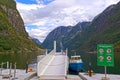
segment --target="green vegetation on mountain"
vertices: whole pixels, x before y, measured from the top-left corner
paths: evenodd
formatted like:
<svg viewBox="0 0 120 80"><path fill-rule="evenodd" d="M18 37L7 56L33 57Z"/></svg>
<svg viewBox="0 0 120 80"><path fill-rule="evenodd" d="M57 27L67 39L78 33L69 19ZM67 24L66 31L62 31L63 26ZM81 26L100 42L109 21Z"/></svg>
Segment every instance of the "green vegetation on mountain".
<svg viewBox="0 0 120 80"><path fill-rule="evenodd" d="M37 44L33 42L32 38L30 38L25 30L24 22L23 21L19 13L16 8L16 4L14 0L0 0L0 62L4 62L9 61L13 63L17 62L15 63L19 64L17 66L18 68L22 68L24 67L26 62L28 61L29 63L33 60L32 59L36 58L37 55L40 54L41 50L42 50L40 46L36 45Z"/></svg>
<svg viewBox="0 0 120 80"><path fill-rule="evenodd" d="M85 63L84 66L86 67L84 67L87 71L89 68L89 62L92 62L92 69L96 72L100 72L104 73L103 67L98 67L97 64L97 56L96 52L97 48L97 44L114 44L115 60L115 66L113 67L108 67L108 73L111 73L120 74L120 70L119 68L120 64L119 60L120 62L120 1L118 4L109 6L109 7L100 14L93 19L94 20L89 23L87 23L87 28L84 24L83 26L80 24L73 27L71 31L66 34L65 32L63 39L60 34L60 36L56 36L55 35L54 40L60 41L55 37L60 37L63 43L63 46L67 48L68 48L69 52L68 56L74 55L75 52L81 55L84 63ZM83 27L80 30L78 29L74 31L73 29L76 27L77 28L79 28L81 26ZM93 54L89 54L89 52L94 52ZM49 37L48 39L52 37L47 36ZM69 34L74 33L71 35ZM46 42L42 43L45 44L45 43ZM49 44L48 42L47 44Z"/></svg>
<svg viewBox="0 0 120 80"><path fill-rule="evenodd" d="M82 33L79 33L83 35L81 36L77 35L76 38L75 38L70 42L72 42L71 44L75 44L75 46L71 45L70 45L70 49L73 50L77 51L75 52L80 52L81 56L83 56L83 59L85 63L86 69L89 69L88 63L91 61L86 60L86 56L88 58L91 58L92 65L92 69L93 68L95 72L102 72L103 74L103 67L98 67L97 64L97 60L96 58L97 54L90 54L87 52L96 52L97 48L97 44L114 44L115 60L114 58L115 62L115 66L113 67L109 67L108 69L108 73L114 73L119 74L120 72L120 70L118 68L120 65L119 61L120 59L120 30L120 3L119 3L115 5L113 5L109 7L95 18L88 27L87 30ZM77 37L79 36L79 38Z"/></svg>
<svg viewBox="0 0 120 80"><path fill-rule="evenodd" d="M0 4L13 9L16 9L16 4L14 0L0 0Z"/></svg>
<svg viewBox="0 0 120 80"><path fill-rule="evenodd" d="M70 41L71 43L67 42L72 45L70 45L69 46L70 50L74 50L73 52L74 54L74 51L81 55L83 59L83 60L85 63L85 69L89 69L89 66L88 65L91 60L92 64L92 68L95 72L99 72L104 73L103 71L104 71L103 67L98 67L97 64L97 57L96 59L97 54L96 53L94 54L90 54L87 52L96 52L97 48L97 44L114 44L114 49L115 55L114 53L115 57L114 57L115 62L115 66L113 67L108 67L108 73L114 73L119 74L120 72L119 68L120 64L119 62L120 58L120 14L119 16L120 12L120 3L119 3L115 5L113 5L109 7L104 11L96 17L95 18L90 24L86 30L86 31L83 32L78 34L74 39Z"/></svg>

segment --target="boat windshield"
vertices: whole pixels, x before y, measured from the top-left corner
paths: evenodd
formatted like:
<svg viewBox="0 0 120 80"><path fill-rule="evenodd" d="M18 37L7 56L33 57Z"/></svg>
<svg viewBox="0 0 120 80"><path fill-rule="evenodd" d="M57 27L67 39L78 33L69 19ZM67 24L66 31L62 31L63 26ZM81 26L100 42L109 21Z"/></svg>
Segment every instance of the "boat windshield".
<svg viewBox="0 0 120 80"><path fill-rule="evenodd" d="M82 58L78 57L71 57L71 60L80 60Z"/></svg>

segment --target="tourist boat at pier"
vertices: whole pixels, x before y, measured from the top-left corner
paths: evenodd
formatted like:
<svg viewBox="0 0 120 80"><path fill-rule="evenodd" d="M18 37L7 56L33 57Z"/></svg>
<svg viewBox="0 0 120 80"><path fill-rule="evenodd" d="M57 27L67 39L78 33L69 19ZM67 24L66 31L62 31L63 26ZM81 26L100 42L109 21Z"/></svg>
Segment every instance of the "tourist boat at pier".
<svg viewBox="0 0 120 80"><path fill-rule="evenodd" d="M81 71L83 67L83 62L80 55L74 55L76 56L71 56L69 64L69 69L75 71Z"/></svg>

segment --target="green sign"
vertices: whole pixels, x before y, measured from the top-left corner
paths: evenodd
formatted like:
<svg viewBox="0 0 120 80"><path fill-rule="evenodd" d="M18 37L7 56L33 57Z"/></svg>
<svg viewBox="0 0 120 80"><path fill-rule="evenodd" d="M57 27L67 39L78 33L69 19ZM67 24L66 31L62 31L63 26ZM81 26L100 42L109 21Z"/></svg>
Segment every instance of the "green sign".
<svg viewBox="0 0 120 80"><path fill-rule="evenodd" d="M114 52L113 45L111 44L98 44L97 47L97 62L98 66L114 66Z"/></svg>

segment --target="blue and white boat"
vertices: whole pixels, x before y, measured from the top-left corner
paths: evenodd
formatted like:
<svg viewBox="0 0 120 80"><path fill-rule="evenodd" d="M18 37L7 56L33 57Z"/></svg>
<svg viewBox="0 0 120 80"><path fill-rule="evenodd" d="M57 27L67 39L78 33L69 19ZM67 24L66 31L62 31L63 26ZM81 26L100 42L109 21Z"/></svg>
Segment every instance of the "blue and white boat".
<svg viewBox="0 0 120 80"><path fill-rule="evenodd" d="M69 69L75 71L81 71L83 67L83 62L80 55L74 55L76 56L71 56L69 64Z"/></svg>

